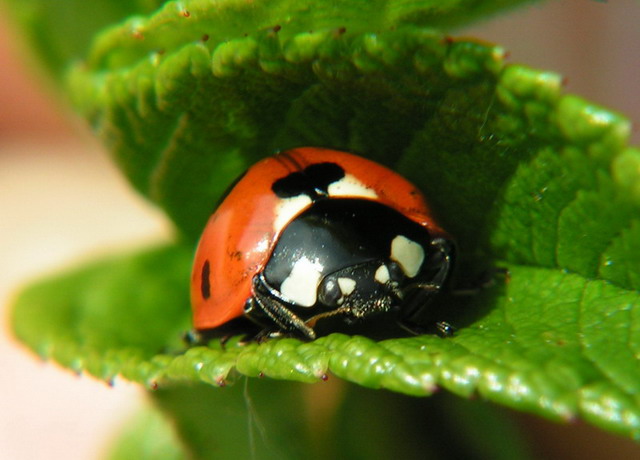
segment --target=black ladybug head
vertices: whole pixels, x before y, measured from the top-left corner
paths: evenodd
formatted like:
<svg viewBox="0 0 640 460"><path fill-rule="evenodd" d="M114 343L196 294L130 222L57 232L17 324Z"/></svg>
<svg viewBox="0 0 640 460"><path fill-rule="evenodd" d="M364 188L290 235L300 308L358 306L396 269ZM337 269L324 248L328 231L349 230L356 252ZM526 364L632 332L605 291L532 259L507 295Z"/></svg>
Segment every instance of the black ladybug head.
<svg viewBox="0 0 640 460"><path fill-rule="evenodd" d="M399 288L403 282L405 276L398 270L389 270L389 263L383 260L372 260L367 262L349 266L328 275L323 278L318 288L318 302L324 307L344 310L350 318L363 318L372 313L389 311L393 306L400 306L402 293ZM393 271L393 279L391 275Z"/></svg>

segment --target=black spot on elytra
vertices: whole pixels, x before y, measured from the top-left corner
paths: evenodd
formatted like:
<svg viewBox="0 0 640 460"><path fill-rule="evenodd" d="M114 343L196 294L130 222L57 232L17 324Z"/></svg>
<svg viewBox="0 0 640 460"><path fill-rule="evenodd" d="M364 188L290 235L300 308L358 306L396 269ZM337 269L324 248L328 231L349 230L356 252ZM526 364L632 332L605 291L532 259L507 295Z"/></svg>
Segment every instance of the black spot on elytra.
<svg viewBox="0 0 640 460"><path fill-rule="evenodd" d="M201 279L201 291L202 297L206 300L211 296L210 287L210 265L209 260L206 260L202 266Z"/></svg>
<svg viewBox="0 0 640 460"><path fill-rule="evenodd" d="M311 165L301 171L292 173L276 181L272 186L273 191L279 198L289 198L305 194L315 199L320 195L327 195L329 185L340 180L345 176L345 171L336 163L319 163Z"/></svg>
<svg viewBox="0 0 640 460"><path fill-rule="evenodd" d="M308 193L307 190L309 187L306 178L302 172L296 172L290 174L287 176L276 181L272 186L272 190L279 198L289 198Z"/></svg>

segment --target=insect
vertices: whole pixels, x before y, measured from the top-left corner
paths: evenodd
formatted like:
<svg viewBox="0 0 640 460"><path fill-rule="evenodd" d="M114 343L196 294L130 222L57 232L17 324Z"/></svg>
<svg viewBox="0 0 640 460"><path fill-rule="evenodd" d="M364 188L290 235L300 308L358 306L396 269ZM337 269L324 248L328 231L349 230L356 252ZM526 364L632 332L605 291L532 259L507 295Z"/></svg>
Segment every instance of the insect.
<svg viewBox="0 0 640 460"><path fill-rule="evenodd" d="M191 282L191 296L195 330L200 331L220 330L238 321L247 319L261 331L262 336L289 335L311 340L316 338L318 326L337 320L343 324L356 324L376 316L390 313L405 328L413 332L420 330L414 319L423 313L429 301L444 285L452 268L454 253L454 243L432 218L424 197L414 185L393 171L370 160L351 154L322 148L304 147L287 151L265 159L248 169L226 196L207 224L196 252ZM441 335L449 335L453 329L446 323L436 323Z"/></svg>

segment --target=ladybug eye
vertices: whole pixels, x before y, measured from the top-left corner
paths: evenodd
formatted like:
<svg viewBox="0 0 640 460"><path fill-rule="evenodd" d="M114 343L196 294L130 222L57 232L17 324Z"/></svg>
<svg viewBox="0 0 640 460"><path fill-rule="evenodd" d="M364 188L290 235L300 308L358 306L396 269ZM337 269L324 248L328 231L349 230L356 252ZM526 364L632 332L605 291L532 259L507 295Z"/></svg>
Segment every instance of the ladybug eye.
<svg viewBox="0 0 640 460"><path fill-rule="evenodd" d="M343 295L339 285L336 279L332 278L326 278L321 284L318 289L318 298L321 303L327 306L336 306L339 302Z"/></svg>

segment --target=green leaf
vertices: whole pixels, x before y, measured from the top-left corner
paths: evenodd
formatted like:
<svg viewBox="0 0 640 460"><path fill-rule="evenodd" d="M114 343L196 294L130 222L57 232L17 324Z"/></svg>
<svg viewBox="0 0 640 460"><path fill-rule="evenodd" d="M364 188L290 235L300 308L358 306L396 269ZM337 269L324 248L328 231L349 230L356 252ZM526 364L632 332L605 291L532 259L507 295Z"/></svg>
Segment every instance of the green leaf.
<svg viewBox="0 0 640 460"><path fill-rule="evenodd" d="M39 56L57 78L61 76L68 65L75 60L86 58L96 36L105 28L111 28L108 38L101 38L93 48L93 55L104 53L111 55L106 59L111 63L124 63L122 59L146 59L147 54L161 49L174 50L193 40L205 33L215 36L217 41L240 37L245 32L272 27L277 24L292 25L299 31L314 28L393 24L400 21L424 26L444 28L460 25L479 17L526 3L533 0L498 0L491 2L472 0L375 0L363 2L345 0L324 1L263 0L248 2L233 0L217 1L214 7L209 0L168 1L164 0L60 0L53 2L46 0L6 0ZM135 41L128 40L134 35Z"/></svg>
<svg viewBox="0 0 640 460"><path fill-rule="evenodd" d="M551 269L511 265L511 279L501 292L488 292L450 313L462 327L453 338L443 339L431 335L377 342L362 337L334 334L306 344L293 339L272 340L260 345L229 342L224 349L217 342L183 351L178 339L189 323L185 277L190 254L182 247L170 247L128 258L118 258L32 287L22 295L15 310L14 323L17 334L43 357L50 357L79 372L83 370L108 381L118 375L154 387L163 387L172 381L199 381L216 385L232 384L237 378L236 368L241 374L316 383L331 374L367 387L388 389L416 396L431 395L440 385L461 396L479 395L509 406L565 421L579 416L625 435L639 436L638 385L640 381L639 353L638 295L603 281L590 281L581 276Z"/></svg>
<svg viewBox="0 0 640 460"><path fill-rule="evenodd" d="M78 372L86 371L101 379L110 381L118 374L137 381L144 381L154 375L158 367L163 368L173 352L184 347L180 336L190 328L188 287L185 282L191 263L191 251L181 247L158 248L134 257L115 257L76 271L44 281L27 289L18 301L12 319L16 335L35 350L43 358L51 358Z"/></svg>
<svg viewBox="0 0 640 460"><path fill-rule="evenodd" d="M333 2L337 9L292 8L289 2L256 3L191 1L167 2L159 11L118 23L97 36L84 60L70 71L66 79L77 105L111 149L115 160L136 187L166 210L189 242L194 243L222 192L244 168L272 152L300 145L327 146L361 153L401 171L425 192L442 223L457 239L460 254L456 283L472 277L494 263L509 269L509 280L468 300L443 296L439 301L444 318L459 327L453 338L422 336L377 342L363 337L334 334L306 344L293 339L271 340L262 344L218 343L184 350L178 336L189 327L188 282L192 247L176 246L105 262L34 286L19 299L13 319L17 335L42 355L108 380L117 375L152 386L179 381L231 384L241 374L315 383L330 374L364 386L426 397L440 386L462 396L480 395L490 400L559 420L581 417L608 429L640 440L640 242L640 151L627 147L630 125L625 118L562 92L560 76L504 63L501 48L471 41L451 40L424 25L457 23L475 16L483 7L456 16L458 2L447 3L439 17L422 2L380 1L363 17L362 2Z"/></svg>
<svg viewBox="0 0 640 460"><path fill-rule="evenodd" d="M465 143L451 146L455 153L465 154L478 136L483 140L479 147L493 156L497 130L502 130L503 107L495 101L495 85L503 66L501 49L475 43L449 41L437 33L411 27L400 27L380 33L358 33L334 29L305 32L285 38L271 29L216 45L196 40L173 53L164 53L134 66L105 72L94 72L81 65L69 76L77 103L109 145L116 161L138 189L162 206L188 237L196 240L218 198L232 180L256 160L275 151L302 145L326 145L359 152L390 165L397 164L401 170L412 172L419 185L428 185L423 165L408 165L407 160L425 162L425 150L435 156L444 145L432 145L420 139L430 130L441 128L440 123L455 116L455 126ZM514 167L517 157L501 166L503 177ZM486 193L495 193L500 184L491 183ZM476 131L482 123L486 133ZM433 206L439 205L436 195Z"/></svg>
<svg viewBox="0 0 640 460"><path fill-rule="evenodd" d="M6 0L14 16L25 32L27 38L39 57L56 78L61 78L65 70L71 62L84 58L87 54L94 36L100 31L111 24L121 21L133 14L149 14L164 2L160 0L60 0L53 1L41 0Z"/></svg>
<svg viewBox="0 0 640 460"><path fill-rule="evenodd" d="M74 102L108 145L118 165L141 192L163 207L187 236L196 240L217 199L235 177L258 159L279 150L302 145L326 145L356 151L389 164L408 147L425 124L445 110L450 115L469 109L466 96L471 93L479 110L468 115L484 118L494 83L503 65L501 49L470 42L449 42L441 33L419 27L466 16L470 19L486 9L487 2L471 2L462 9L458 2L439 2L436 9L428 2L379 1L372 3L342 1L329 3L323 8L310 8L305 4L280 1L265 3L222 2L213 9L208 1L167 2L162 9L147 17L137 16L104 32L97 38L87 58L72 69L67 79Z"/></svg>

